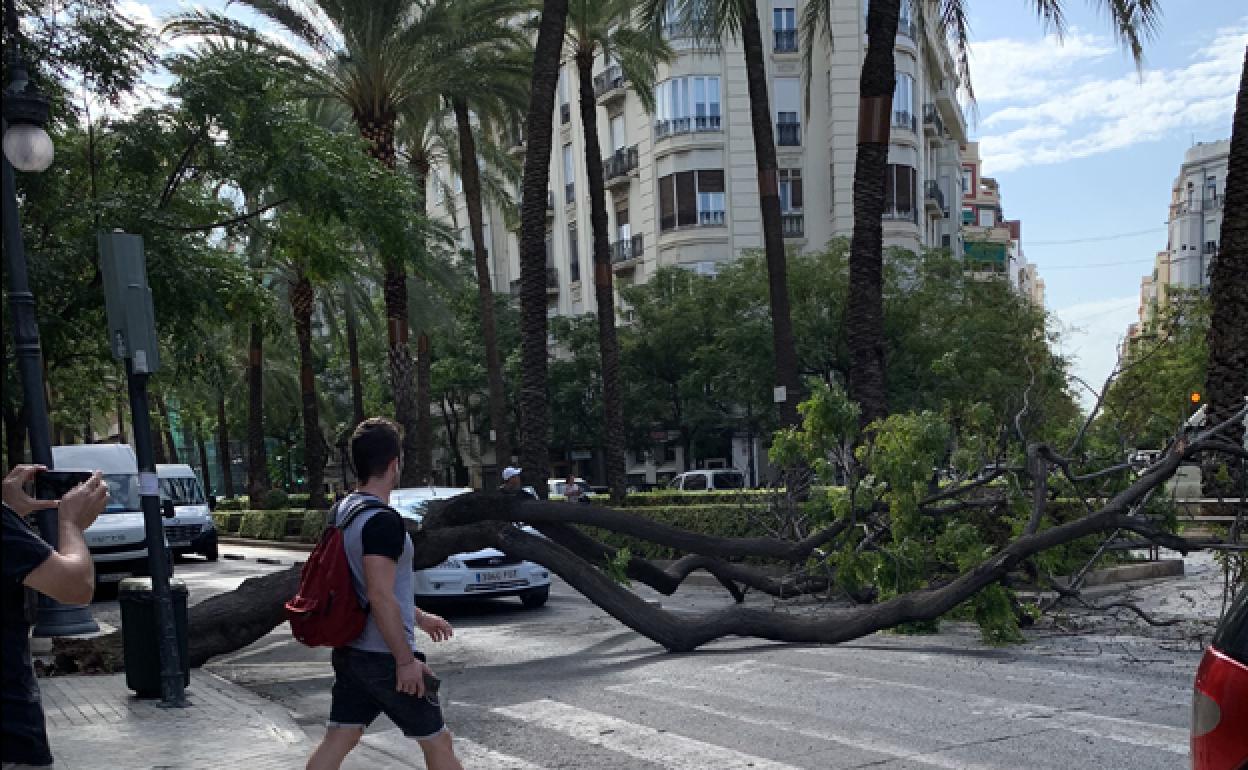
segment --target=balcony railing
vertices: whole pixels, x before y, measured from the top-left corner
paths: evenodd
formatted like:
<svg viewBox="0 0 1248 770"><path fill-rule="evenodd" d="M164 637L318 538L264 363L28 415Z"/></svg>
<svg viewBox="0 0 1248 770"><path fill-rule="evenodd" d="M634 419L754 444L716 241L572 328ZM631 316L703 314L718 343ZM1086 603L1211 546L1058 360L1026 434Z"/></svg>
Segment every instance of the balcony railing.
<svg viewBox="0 0 1248 770"><path fill-rule="evenodd" d="M801 130L800 123L794 122L781 122L776 124L776 144L779 146L800 146L801 142Z"/></svg>
<svg viewBox="0 0 1248 770"><path fill-rule="evenodd" d="M695 40L703 32L714 30L716 25L713 19L676 20L664 23L662 29L662 35L665 40Z"/></svg>
<svg viewBox="0 0 1248 770"><path fill-rule="evenodd" d="M557 267L546 267L546 287L548 292L557 292L559 289L559 275Z"/></svg>
<svg viewBox="0 0 1248 770"><path fill-rule="evenodd" d="M915 115L908 111L894 110L892 114L892 127L909 130L910 132L917 133L917 119Z"/></svg>
<svg viewBox="0 0 1248 770"><path fill-rule="evenodd" d="M914 223L918 223L918 212L916 208L912 208L905 210L899 209L895 207L885 208L882 218L885 221L901 221Z"/></svg>
<svg viewBox="0 0 1248 770"><path fill-rule="evenodd" d="M925 130L932 132L934 136L938 137L943 135L944 131L944 123L935 104L933 103L927 103L923 105L923 119Z"/></svg>
<svg viewBox="0 0 1248 770"><path fill-rule="evenodd" d="M627 239L617 240L611 244L610 252L612 264L617 265L628 263L641 258L644 253L644 243L643 236L639 234Z"/></svg>
<svg viewBox="0 0 1248 770"><path fill-rule="evenodd" d="M593 88L596 99L601 99L604 95L616 90L624 88L627 80L619 64L612 64L602 73L593 78Z"/></svg>
<svg viewBox="0 0 1248 770"><path fill-rule="evenodd" d="M906 37L917 42L917 27L914 21L905 19L899 19L897 30L897 35Z"/></svg>
<svg viewBox="0 0 1248 770"><path fill-rule="evenodd" d="M774 29L774 53L794 53L798 51L798 38L796 29Z"/></svg>
<svg viewBox="0 0 1248 770"><path fill-rule="evenodd" d="M782 233L784 238L800 238L804 236L804 215L800 212L789 212L781 214Z"/></svg>
<svg viewBox="0 0 1248 770"><path fill-rule="evenodd" d="M639 162L638 149L635 145L630 147L617 150L610 156L603 160L603 167L604 179L609 182L619 178L627 178L632 172L638 168Z"/></svg>
<svg viewBox="0 0 1248 770"><path fill-rule="evenodd" d="M569 103L564 103L560 105L560 119L561 125L565 125L569 123L571 118L571 109Z"/></svg>
<svg viewBox="0 0 1248 770"><path fill-rule="evenodd" d="M948 210L946 206L944 194L939 185L935 180L926 180L925 185L925 199L934 203L936 207L943 216L948 216Z"/></svg>
<svg viewBox="0 0 1248 770"><path fill-rule="evenodd" d="M575 202L575 182L569 182L565 184L565 204L571 204Z"/></svg>
<svg viewBox="0 0 1248 770"><path fill-rule="evenodd" d="M725 211L721 210L705 210L698 212L698 222L699 226L721 226L725 224Z"/></svg>
<svg viewBox="0 0 1248 770"><path fill-rule="evenodd" d="M673 135L697 132L717 132L721 130L721 117L717 115L710 115L659 120L655 121L655 139L661 139Z"/></svg>

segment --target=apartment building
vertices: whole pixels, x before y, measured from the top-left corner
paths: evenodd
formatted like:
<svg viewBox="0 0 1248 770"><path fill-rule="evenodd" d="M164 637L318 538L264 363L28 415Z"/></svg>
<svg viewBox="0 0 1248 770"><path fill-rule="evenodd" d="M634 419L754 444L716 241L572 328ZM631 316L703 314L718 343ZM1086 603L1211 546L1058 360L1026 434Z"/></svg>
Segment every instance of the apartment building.
<svg viewBox="0 0 1248 770"><path fill-rule="evenodd" d="M1152 321L1177 291L1208 291L1209 266L1217 253L1223 216L1224 196L1230 145L1229 139L1196 144L1187 150L1171 190L1168 212L1167 247L1156 254L1153 272L1142 278L1137 322L1128 326L1127 345Z"/></svg>
<svg viewBox="0 0 1248 770"><path fill-rule="evenodd" d="M674 20L663 29L676 55L658 70L655 111L646 110L615 63L599 60L594 77L599 138L606 181L612 259L616 286L644 283L661 267L678 266L714 275L718 265L763 245L755 155L743 51L740 41L727 37L713 50L697 45L688 28ZM857 145L859 77L866 45L866 0L832 0L832 41L818 40L809 88L804 81L797 25L805 0L759 0L778 165L784 235L787 246L798 251L821 249L834 236L849 236L853 227L852 191ZM957 99L956 69L932 1L904 2L895 47L897 83L892 106L886 208L883 222L885 245L914 249L943 246L961 254L960 180L968 127ZM584 146L574 67L569 62L562 71L556 97L548 206L548 294L550 315L597 313L592 283L592 238ZM508 231L501 210L486 216L492 278L497 291L510 291L520 278L517 234ZM634 460L632 472L652 483L691 465L679 452L656 452ZM455 206L460 224L467 221L462 199L440 200L431 191L432 215L448 215ZM735 464L763 453L734 444L731 456L697 459L697 463ZM523 137L513 137L516 152L523 152Z"/></svg>
<svg viewBox="0 0 1248 770"><path fill-rule="evenodd" d="M1000 186L996 179L984 176L978 142L969 142L962 146L962 198L961 215L963 247L962 253L968 268L975 275L986 279L991 277L1004 278L1020 294L1040 306L1044 305L1044 280L1039 276L1036 266L1027 261L1022 245L1022 221L1005 219Z"/></svg>

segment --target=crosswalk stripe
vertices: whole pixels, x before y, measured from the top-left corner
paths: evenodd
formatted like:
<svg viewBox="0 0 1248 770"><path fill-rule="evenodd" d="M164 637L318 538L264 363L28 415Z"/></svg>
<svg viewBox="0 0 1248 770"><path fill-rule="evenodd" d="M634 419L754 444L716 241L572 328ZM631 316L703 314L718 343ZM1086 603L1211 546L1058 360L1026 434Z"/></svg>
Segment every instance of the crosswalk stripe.
<svg viewBox="0 0 1248 770"><path fill-rule="evenodd" d="M499 752L455 734L453 741L455 753L465 767L474 770L545 770L545 768L521 758ZM421 751L415 740L405 736L396 728L363 735L362 743L381 752L389 757L409 762L414 758L419 758Z"/></svg>
<svg viewBox="0 0 1248 770"><path fill-rule="evenodd" d="M973 764L960 759L944 757L934 753L919 752L912 748L860 734L852 735L821 729L801 728L783 720L750 716L743 711L729 711L715 708L698 701L680 698L663 692L677 690L693 692L752 703L744 698L724 693L714 688L685 684L652 678L649 683L608 686L606 690L646 699L721 718L735 720L751 725L838 744L846 747L903 759L910 762L951 770L997 770L991 766Z"/></svg>
<svg viewBox="0 0 1248 770"><path fill-rule="evenodd" d="M715 667L722 670L745 672L762 668L783 670L834 681L853 681L886 687L933 693L944 696L956 695L966 707L986 716L1030 721L1066 731L1184 755L1189 753L1189 735L1187 730L1128 718L1106 716L1075 709L1066 710L1040 704L1019 702L944 688L842 673L834 671L751 660Z"/></svg>
<svg viewBox="0 0 1248 770"><path fill-rule="evenodd" d="M659 730L600 713L544 699L491 710L495 713L569 736L581 741L665 767L683 770L738 770L746 768L757 770L798 770L794 766L753 756L694 739Z"/></svg>

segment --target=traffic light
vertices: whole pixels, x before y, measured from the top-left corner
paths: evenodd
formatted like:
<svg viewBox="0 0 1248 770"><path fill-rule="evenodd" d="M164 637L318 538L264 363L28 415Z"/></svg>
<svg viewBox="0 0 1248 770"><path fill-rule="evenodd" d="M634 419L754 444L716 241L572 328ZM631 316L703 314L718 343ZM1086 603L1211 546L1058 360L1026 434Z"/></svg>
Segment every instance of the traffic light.
<svg viewBox="0 0 1248 770"><path fill-rule="evenodd" d="M1202 399L1201 393L1198 391L1192 391L1190 395L1190 401L1194 404L1199 404Z"/></svg>

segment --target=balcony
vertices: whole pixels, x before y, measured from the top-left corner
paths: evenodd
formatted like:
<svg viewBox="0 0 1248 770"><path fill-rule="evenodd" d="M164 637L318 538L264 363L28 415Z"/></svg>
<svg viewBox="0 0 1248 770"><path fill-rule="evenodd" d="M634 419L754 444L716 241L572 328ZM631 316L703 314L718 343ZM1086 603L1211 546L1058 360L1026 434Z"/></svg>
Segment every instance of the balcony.
<svg viewBox="0 0 1248 770"><path fill-rule="evenodd" d="M917 118L913 113L908 111L894 110L892 114L891 126L896 129L901 129L917 134Z"/></svg>
<svg viewBox="0 0 1248 770"><path fill-rule="evenodd" d="M625 187L630 183L633 173L638 167L639 163L638 148L634 146L617 150L610 156L603 160L603 172L606 188L611 189L618 187Z"/></svg>
<svg viewBox="0 0 1248 770"><path fill-rule="evenodd" d="M935 180L926 180L925 185L925 206L929 209L928 213L934 215L938 218L944 218L948 217L949 213L945 200L943 192Z"/></svg>
<svg viewBox="0 0 1248 770"><path fill-rule="evenodd" d="M938 113L943 120L945 126L956 141L962 143L967 140L965 119L956 96L957 83L949 79L943 79L939 82L935 97L935 103Z"/></svg>
<svg viewBox="0 0 1248 770"><path fill-rule="evenodd" d="M698 212L698 226L723 226L726 220L725 211L721 210L704 210Z"/></svg>
<svg viewBox="0 0 1248 770"><path fill-rule="evenodd" d="M911 41L917 42L918 38L917 31L917 27L914 21L909 19L899 19L897 29L897 36L907 38Z"/></svg>
<svg viewBox="0 0 1248 770"><path fill-rule="evenodd" d="M782 234L784 238L804 238L804 215L800 212L781 213Z"/></svg>
<svg viewBox="0 0 1248 770"><path fill-rule="evenodd" d="M606 70L593 78L593 88L596 101L599 106L606 106L625 97L627 89L627 79L618 64L609 65Z"/></svg>
<svg viewBox="0 0 1248 770"><path fill-rule="evenodd" d="M644 240L642 235L635 235L628 239L617 240L611 244L610 251L611 262L616 271L634 267L644 254Z"/></svg>
<svg viewBox="0 0 1248 770"><path fill-rule="evenodd" d="M797 53L798 49L797 29L774 29L774 53Z"/></svg>
<svg viewBox="0 0 1248 770"><path fill-rule="evenodd" d="M570 103L564 103L559 106L560 120L561 125L566 125L570 123L571 115Z"/></svg>
<svg viewBox="0 0 1248 770"><path fill-rule="evenodd" d="M938 139L944 137L944 122L939 112L934 103L927 103L923 105L923 122L925 135L931 138Z"/></svg>
<svg viewBox="0 0 1248 770"><path fill-rule="evenodd" d="M656 141L671 136L699 132L721 132L721 119L719 115L711 115L709 116L701 116L656 120L654 129Z"/></svg>
<svg viewBox="0 0 1248 770"><path fill-rule="evenodd" d="M575 203L576 198L575 191L575 182L569 182L565 184L565 194L564 199L566 204L570 205Z"/></svg>
<svg viewBox="0 0 1248 770"><path fill-rule="evenodd" d="M778 122L776 125L776 144L779 146L801 146L801 127L799 122Z"/></svg>
<svg viewBox="0 0 1248 770"><path fill-rule="evenodd" d="M918 224L918 212L916 208L911 208L907 210L899 209L895 207L890 207L885 209L882 216L882 220L886 222L906 222Z"/></svg>

